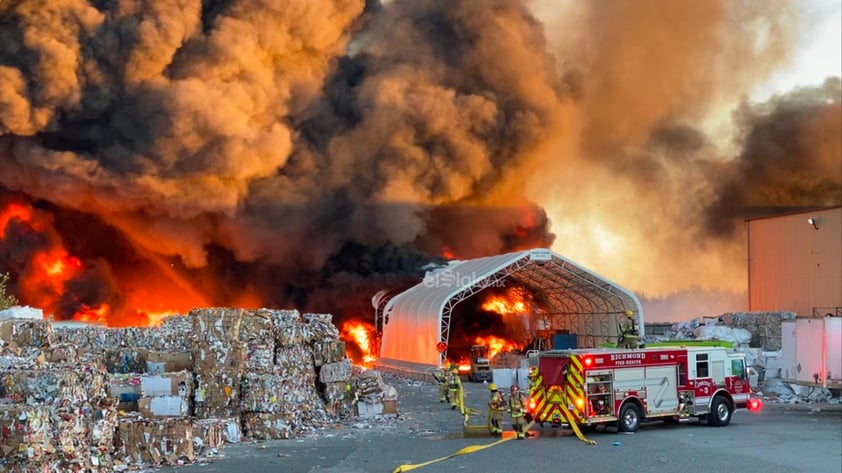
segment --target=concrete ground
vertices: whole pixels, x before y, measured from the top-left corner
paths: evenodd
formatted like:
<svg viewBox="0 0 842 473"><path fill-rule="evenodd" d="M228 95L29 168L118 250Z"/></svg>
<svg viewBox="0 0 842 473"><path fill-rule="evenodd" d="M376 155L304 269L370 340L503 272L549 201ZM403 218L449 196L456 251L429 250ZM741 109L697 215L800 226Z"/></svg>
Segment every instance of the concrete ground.
<svg viewBox="0 0 842 473"><path fill-rule="evenodd" d="M598 445L588 446L577 440L569 430L533 427L534 437L524 440L510 440L469 454L452 457L415 470L441 473L507 471L648 472L735 471L772 473L801 472L842 472L842 405L773 405L767 404L759 414L742 411L735 413L731 426L716 428L690 421L675 425L653 422L645 425L635 434L621 435L613 428L588 434ZM461 415L438 402L436 385L386 375L383 380L397 388L399 395L399 416L379 419L360 419L334 425L307 438L227 445L222 459L215 462L157 470L163 472L202 473L231 472L352 473L394 472L400 465L421 463L445 457L466 447L490 445L496 441L484 433L463 432ZM486 405L487 387L479 383L465 383L467 405L480 409ZM485 422L485 417L471 420L478 425ZM510 430L504 438L513 436Z"/></svg>

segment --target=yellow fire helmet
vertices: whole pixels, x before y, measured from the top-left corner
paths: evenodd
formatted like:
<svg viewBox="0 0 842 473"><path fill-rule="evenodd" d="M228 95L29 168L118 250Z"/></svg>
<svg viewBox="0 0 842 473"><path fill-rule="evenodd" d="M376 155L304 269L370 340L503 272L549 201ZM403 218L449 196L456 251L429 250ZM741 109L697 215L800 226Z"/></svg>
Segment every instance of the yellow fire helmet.
<svg viewBox="0 0 842 473"><path fill-rule="evenodd" d="M633 312L630 310L626 310L625 313L626 317L631 318L633 317Z"/></svg>
<svg viewBox="0 0 842 473"><path fill-rule="evenodd" d="M451 370L451 373L456 374L458 374L458 369L455 367L454 366Z"/></svg>
<svg viewBox="0 0 842 473"><path fill-rule="evenodd" d="M492 383L490 384L489 385L489 390L492 391L497 391L497 387L496 384Z"/></svg>

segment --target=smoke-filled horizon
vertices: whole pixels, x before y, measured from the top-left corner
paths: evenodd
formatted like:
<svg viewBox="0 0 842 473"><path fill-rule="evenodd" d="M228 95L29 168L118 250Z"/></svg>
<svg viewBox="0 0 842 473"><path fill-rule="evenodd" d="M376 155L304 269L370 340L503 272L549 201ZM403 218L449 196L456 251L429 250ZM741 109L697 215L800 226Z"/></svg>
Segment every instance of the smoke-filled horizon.
<svg viewBox="0 0 842 473"><path fill-rule="evenodd" d="M736 291L743 282L740 226L750 208L835 205L842 202L839 78L756 105L741 98L785 61L801 25L795 6L775 1L773 8L724 2L619 1L568 6L538 17L527 1L356 0L117 2L58 1L45 10L36 0L0 3L0 272L12 272L21 301L48 299L59 320L108 304L115 313L110 323L132 311L182 310L198 304L295 306L354 318L371 314L369 298L382 286L411 284L426 263L446 255L467 258L547 245L633 290L660 296L692 286ZM35 261L49 251L69 268L57 284L37 286L46 276ZM724 111L731 139L725 144L712 124Z"/></svg>

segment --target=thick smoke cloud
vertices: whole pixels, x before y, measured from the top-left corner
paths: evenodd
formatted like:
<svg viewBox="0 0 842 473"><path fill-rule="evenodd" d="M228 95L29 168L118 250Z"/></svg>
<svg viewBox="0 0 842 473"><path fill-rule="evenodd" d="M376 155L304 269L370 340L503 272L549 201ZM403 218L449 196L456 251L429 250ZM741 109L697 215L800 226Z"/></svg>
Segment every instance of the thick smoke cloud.
<svg viewBox="0 0 842 473"><path fill-rule="evenodd" d="M389 273L415 272L434 255L458 250L463 257L551 244L547 215L516 189L504 201L493 195L507 167L516 166L525 149L545 137L558 99L553 61L544 46L539 24L522 4L510 2L394 2L387 5L341 0L278 2L233 1L117 2L102 4L66 0L45 11L35 2L23 1L0 4L0 155L2 188L80 215L94 214L100 223L88 228L64 228L85 233L94 244L107 228L115 227L143 258L153 261L163 272L200 273L195 284L227 304L221 282L256 293L258 303L299 302L315 290L343 291L354 279L389 280ZM400 263L375 264L378 274L352 260L350 268L341 265L354 251L369 258L388 257ZM475 234L470 245L462 242L459 219ZM533 71L527 81L519 77L526 66Z"/></svg>

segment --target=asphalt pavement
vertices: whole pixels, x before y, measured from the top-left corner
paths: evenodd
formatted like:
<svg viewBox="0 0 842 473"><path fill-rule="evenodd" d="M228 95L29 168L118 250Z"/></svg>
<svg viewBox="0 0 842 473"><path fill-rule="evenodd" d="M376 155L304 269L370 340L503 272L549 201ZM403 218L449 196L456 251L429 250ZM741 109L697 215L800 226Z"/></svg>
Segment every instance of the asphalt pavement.
<svg viewBox="0 0 842 473"><path fill-rule="evenodd" d="M303 438L227 445L223 451L224 457L214 462L157 470L162 472L203 473L230 472L355 473L391 473L402 465L418 465L432 460L436 463L411 469L438 473L516 471L543 472L647 472L732 471L773 473L812 472L842 473L842 405L766 405L759 414L738 410L728 428L711 427L692 420L675 425L653 422L643 425L637 433L625 435L610 427L587 435L598 443L591 447L579 441L570 430L533 427L534 437L516 441L511 430L507 431L502 442L483 432L465 432L459 413L438 402L437 388L434 384L384 375L384 380L399 392L398 415L339 422ZM465 383L466 405L484 411L488 387L480 383ZM471 420L472 424L483 425L486 419L482 416ZM450 456L462 450L473 450L466 454Z"/></svg>

